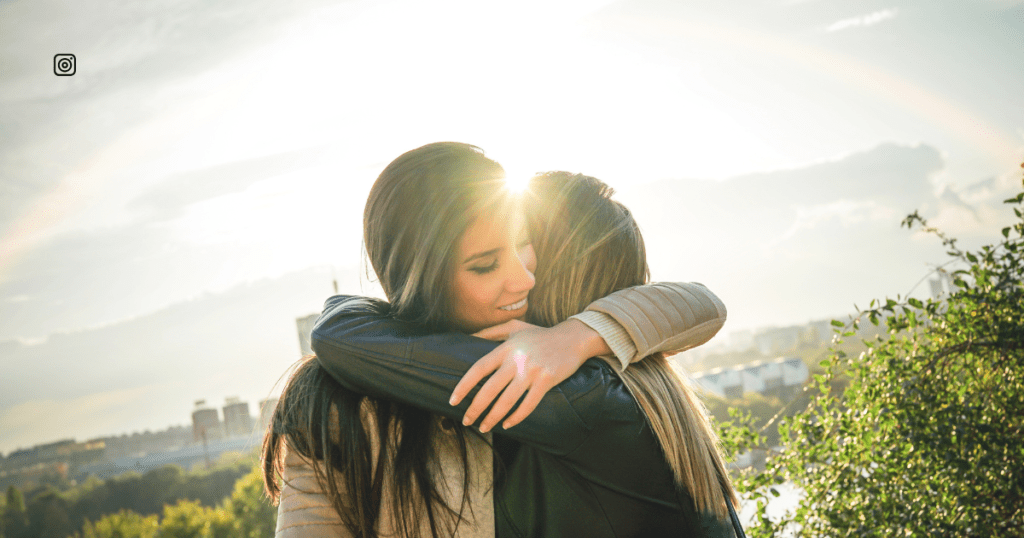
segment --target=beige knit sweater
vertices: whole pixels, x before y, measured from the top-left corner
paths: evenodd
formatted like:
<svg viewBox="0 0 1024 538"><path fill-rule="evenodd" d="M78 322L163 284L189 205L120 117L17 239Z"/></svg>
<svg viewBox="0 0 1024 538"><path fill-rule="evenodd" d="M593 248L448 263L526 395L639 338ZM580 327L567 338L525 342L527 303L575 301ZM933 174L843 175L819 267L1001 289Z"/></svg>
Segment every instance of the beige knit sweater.
<svg viewBox="0 0 1024 538"><path fill-rule="evenodd" d="M310 537L314 538L351 537L333 506L317 484L311 463L300 455L285 448L284 482L278 512L276 536L282 538ZM471 481L468 496L468 504L453 536L460 538L482 538L494 536L494 519L491 483L493 475L492 454L489 445L490 433L482 438L472 434L466 436ZM457 509L461 505L463 488L463 467L455 434L446 434L448 430L441 426L436 453L439 458L434 464L432 471L447 505ZM393 515L385 511L379 523L378 532L383 536L398 536ZM373 415L364 409L369 431L374 431ZM419 536L430 537L429 526L423 521ZM390 498L389 484L385 482L382 499ZM374 442L373 454L377 453L379 442Z"/></svg>
<svg viewBox="0 0 1024 538"><path fill-rule="evenodd" d="M703 285L695 283L658 283L623 290L592 303L585 312L575 316L600 334L616 355L608 361L620 370L629 364L659 351L680 351L700 345L711 339L723 327L727 314L723 302ZM330 502L317 486L310 463L298 455L286 451L283 487L279 506L276 537L285 538L310 537L350 537ZM460 538L490 538L494 536L492 485L493 468L489 434L484 438L468 435L471 485L468 496L471 508L467 509L455 535ZM439 457L434 470L447 504L456 507L460 505L463 493L462 466L453 435L441 437L436 452ZM382 536L395 535L393 518L384 514L378 528ZM429 536L429 527L423 525L422 535Z"/></svg>

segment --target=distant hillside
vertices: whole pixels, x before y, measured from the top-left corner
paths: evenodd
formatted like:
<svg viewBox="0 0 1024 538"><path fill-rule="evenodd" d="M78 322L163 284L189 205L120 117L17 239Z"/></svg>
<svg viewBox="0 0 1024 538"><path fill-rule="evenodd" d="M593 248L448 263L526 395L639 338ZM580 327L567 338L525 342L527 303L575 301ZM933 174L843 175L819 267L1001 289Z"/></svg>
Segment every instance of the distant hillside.
<svg viewBox="0 0 1024 538"><path fill-rule="evenodd" d="M225 396L238 395L255 407L257 399L265 398L289 365L301 356L295 318L320 311L324 300L332 293L330 268L318 268L238 286L222 293L205 295L139 317L87 330L53 335L40 344L28 345L17 342L0 342L0 358L6 369L0 381L0 451L5 453L17 448L66 437L82 438L163 427L189 421L194 399L205 398L215 405L222 405ZM354 271L339 276L342 292L359 293L359 277Z"/></svg>

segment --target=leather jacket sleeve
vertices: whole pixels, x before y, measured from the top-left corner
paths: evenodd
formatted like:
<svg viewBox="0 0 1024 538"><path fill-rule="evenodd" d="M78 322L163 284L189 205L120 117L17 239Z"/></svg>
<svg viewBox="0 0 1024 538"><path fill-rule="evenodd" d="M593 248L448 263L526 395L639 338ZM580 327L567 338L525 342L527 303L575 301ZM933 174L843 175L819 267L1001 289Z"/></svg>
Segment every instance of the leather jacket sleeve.
<svg viewBox="0 0 1024 538"><path fill-rule="evenodd" d="M329 299L311 334L311 344L321 366L345 388L371 396L405 403L460 422L472 399L476 389L456 407L448 403L451 393L461 378L475 362L496 347L499 343L456 332L433 334L422 328L387 316L388 306L384 301L362 297L334 296ZM508 437L556 455L568 455L587 440L600 416L607 385L615 378L601 359L590 359L571 377L548 392L528 419L503 433Z"/></svg>

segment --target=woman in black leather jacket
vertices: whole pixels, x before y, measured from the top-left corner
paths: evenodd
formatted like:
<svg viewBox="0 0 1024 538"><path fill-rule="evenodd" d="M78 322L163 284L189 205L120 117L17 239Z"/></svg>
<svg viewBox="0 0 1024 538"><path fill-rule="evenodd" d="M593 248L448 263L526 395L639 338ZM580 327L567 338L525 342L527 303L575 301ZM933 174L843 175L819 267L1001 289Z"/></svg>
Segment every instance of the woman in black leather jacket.
<svg viewBox="0 0 1024 538"><path fill-rule="evenodd" d="M647 407L638 407L637 385L627 386L614 368L595 358L541 399L536 410L518 426L495 431L494 446L498 460L494 496L497 536L743 536L734 511L735 498L719 458L717 466L671 465L665 458L666 435L656 433ZM461 376L481 357L494 349L495 344L457 333L438 333L429 327L396 319L389 304L363 298L338 296L329 300L313 332L313 345L322 366L341 384L350 390L411 405L458 421L467 407L448 405L448 398ZM620 276L616 278L590 278L606 285L575 290L577 294L591 293L593 297L576 297L582 304L622 288L646 282L646 263L639 233L628 211L608 199L611 190L595 181L553 176L547 188L560 181L575 188L562 193L562 201L589 192L592 201L607 211L586 221L547 206L532 212L531 224L538 260L549 260L549 267L537 273L551 275L549 294L572 293L553 285L563 275L595 267ZM597 253L598 264L560 258L555 254L576 239L597 234L605 243L577 245L568 251ZM702 491L698 498L686 488L686 473L712 473L711 480L721 488ZM695 457L717 458L717 453L698 453L709 445L681 443L669 448L689 448ZM708 427L691 413L683 429ZM562 319L576 312L560 312L555 315ZM560 319L536 320L551 323Z"/></svg>

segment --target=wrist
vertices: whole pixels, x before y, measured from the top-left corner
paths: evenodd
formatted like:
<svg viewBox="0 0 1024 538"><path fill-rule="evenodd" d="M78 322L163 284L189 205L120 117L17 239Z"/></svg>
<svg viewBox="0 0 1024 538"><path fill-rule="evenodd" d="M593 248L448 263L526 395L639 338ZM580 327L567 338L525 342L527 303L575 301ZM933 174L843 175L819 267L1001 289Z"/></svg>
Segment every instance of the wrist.
<svg viewBox="0 0 1024 538"><path fill-rule="evenodd" d="M572 347L574 353L580 361L581 364L591 357L613 353L601 335L595 330L582 321L571 318L559 324L559 325L573 344Z"/></svg>

